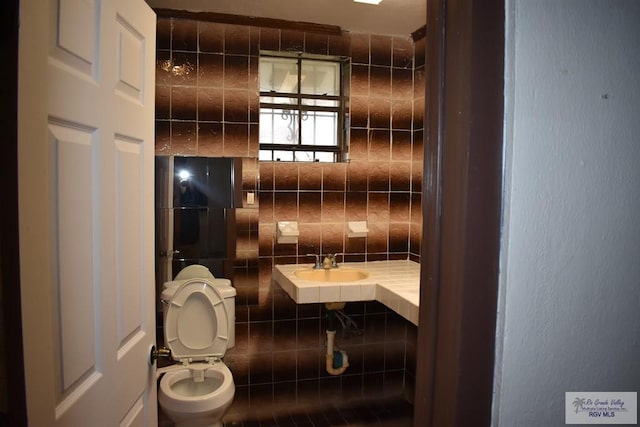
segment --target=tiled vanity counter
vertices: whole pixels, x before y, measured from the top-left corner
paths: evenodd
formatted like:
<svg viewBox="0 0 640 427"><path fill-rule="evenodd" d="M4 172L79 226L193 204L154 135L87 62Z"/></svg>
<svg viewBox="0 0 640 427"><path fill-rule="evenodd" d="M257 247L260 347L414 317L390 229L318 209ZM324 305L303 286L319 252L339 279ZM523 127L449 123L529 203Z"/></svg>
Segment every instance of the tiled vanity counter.
<svg viewBox="0 0 640 427"><path fill-rule="evenodd" d="M418 326L420 267L418 263L408 260L393 260L356 263L342 263L340 268L348 268L364 270L370 274L367 278L350 282L321 282L303 279L294 275L295 271L312 268L313 264L290 264L274 266L272 276L274 281L280 285L295 302L300 304L307 303L341 302L358 301L378 301Z"/></svg>

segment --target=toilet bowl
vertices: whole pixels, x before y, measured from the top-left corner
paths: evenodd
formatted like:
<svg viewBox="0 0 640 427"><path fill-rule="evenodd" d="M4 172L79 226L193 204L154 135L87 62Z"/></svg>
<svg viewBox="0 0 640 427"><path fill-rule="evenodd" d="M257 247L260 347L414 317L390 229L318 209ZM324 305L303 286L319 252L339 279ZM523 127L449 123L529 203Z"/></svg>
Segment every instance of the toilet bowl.
<svg viewBox="0 0 640 427"><path fill-rule="evenodd" d="M158 390L158 402L164 413L179 427L222 426L222 417L231 405L234 397L235 389L232 373L222 360L226 350L235 344L235 290L227 279L216 279L205 269L208 274L202 271L198 274L207 277L196 277L192 274L177 275L179 279L167 283L162 294L165 344L171 351L171 356L178 364L158 369L160 380Z"/></svg>
<svg viewBox="0 0 640 427"><path fill-rule="evenodd" d="M180 368L165 373L161 378L158 393L159 404L167 416L173 420L176 426L184 427L199 426L210 426L221 427L222 423L220 421L232 403L235 391L235 387L231 371L222 363L217 363L213 365L199 363L191 365L187 368ZM193 369L202 370L203 381L195 382Z"/></svg>

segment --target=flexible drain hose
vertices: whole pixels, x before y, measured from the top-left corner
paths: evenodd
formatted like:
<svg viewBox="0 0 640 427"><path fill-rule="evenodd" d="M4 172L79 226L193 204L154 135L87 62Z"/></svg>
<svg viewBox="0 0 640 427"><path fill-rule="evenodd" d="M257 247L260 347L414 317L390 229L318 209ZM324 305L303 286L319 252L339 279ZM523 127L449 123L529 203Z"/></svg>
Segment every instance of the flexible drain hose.
<svg viewBox="0 0 640 427"><path fill-rule="evenodd" d="M328 320L327 341L326 364L326 371L332 375L341 375L347 368L349 366L347 353L343 351L334 350L334 341L336 332L335 323L335 311L330 309L328 311Z"/></svg>

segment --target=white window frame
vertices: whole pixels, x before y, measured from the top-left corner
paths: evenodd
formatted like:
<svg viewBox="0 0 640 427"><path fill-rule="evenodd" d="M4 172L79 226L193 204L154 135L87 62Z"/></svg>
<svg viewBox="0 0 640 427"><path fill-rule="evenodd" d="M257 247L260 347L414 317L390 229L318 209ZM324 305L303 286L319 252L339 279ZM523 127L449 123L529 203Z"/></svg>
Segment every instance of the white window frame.
<svg viewBox="0 0 640 427"><path fill-rule="evenodd" d="M286 113L292 122L291 138L289 142L285 141L263 142L264 134L260 134L259 155L259 160L264 161L329 162L341 162L346 160L346 148L348 144L348 133L347 102L345 83L349 81L345 76L348 70L348 61L344 58L328 56L309 56L300 54L293 56L280 53L262 52L259 58L284 58L297 60L298 68L296 92L290 93L272 91L260 91L260 121L270 114L266 111L273 110L272 117L279 113L284 120ZM301 83L302 61L313 61L332 62L339 64L339 95L315 94L307 94L301 93ZM302 131L302 122L310 118L314 120L324 112L336 114L335 141L334 145L309 143ZM334 101L337 106L329 106L307 105L304 101L319 101ZM279 98L290 98L291 103L268 102L269 98ZM275 112L276 109L282 113Z"/></svg>

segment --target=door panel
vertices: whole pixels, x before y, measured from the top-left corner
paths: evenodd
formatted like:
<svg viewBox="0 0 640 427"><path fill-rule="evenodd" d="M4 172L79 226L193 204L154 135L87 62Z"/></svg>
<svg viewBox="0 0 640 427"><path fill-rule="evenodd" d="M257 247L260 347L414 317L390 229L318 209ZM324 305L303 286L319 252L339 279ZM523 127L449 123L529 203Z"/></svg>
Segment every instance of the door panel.
<svg viewBox="0 0 640 427"><path fill-rule="evenodd" d="M155 319L153 195L155 16L143 0L50 0L44 10L39 0L22 0L21 7L19 78L19 197L21 282L27 409L30 426L126 425L155 426L157 422L155 369L148 361L150 347L155 343Z"/></svg>
<svg viewBox="0 0 640 427"><path fill-rule="evenodd" d="M94 238L92 225L95 221L93 209L92 189L93 151L95 133L88 129L50 123L49 128L51 136L50 143L52 152L50 169L53 173L52 194L55 236L52 242L51 253L56 262L52 277L52 283L57 300L54 306L52 321L60 347L54 354L60 359L54 365L56 376L59 380L58 397L61 407L72 405L82 394L73 391L89 387L101 370L96 364L96 355L100 350L96 341L98 321L96 314L93 263ZM75 235L83 235L81 240L74 240Z"/></svg>

